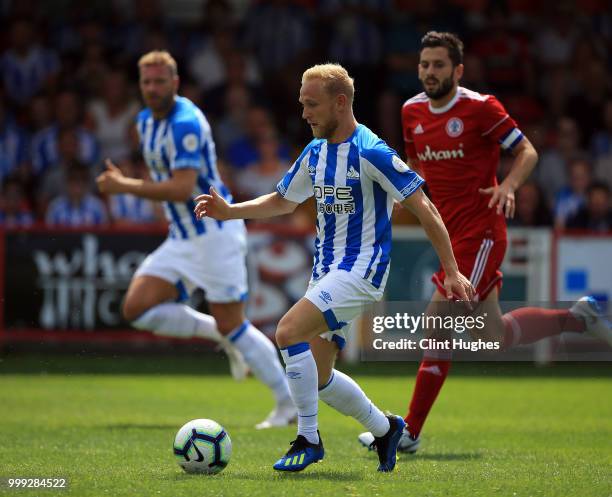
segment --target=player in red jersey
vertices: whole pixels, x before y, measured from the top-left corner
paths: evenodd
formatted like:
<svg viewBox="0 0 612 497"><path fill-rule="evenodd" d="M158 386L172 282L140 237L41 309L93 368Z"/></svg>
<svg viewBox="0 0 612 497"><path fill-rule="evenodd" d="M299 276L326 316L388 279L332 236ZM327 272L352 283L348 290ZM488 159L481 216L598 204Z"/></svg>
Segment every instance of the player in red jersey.
<svg viewBox="0 0 612 497"><path fill-rule="evenodd" d="M612 333L609 322L603 318L595 300L586 296L568 310L543 309L532 307L520 308L503 315L498 302L502 279L499 269L505 254L507 242L505 218L513 218L515 210L515 192L535 167L538 157L535 149L497 99L491 95L483 95L459 86L463 71L463 43L452 33L428 32L422 40L418 73L425 91L405 102L402 111L402 126L408 160L411 166L425 178L432 201L438 209L448 230L460 272L469 276L476 293L476 299L487 306L487 336L499 338L505 348L530 343L565 331L588 332L612 344ZM421 429L449 371L451 354L430 353L426 351L417 373L416 382L406 421L406 430L397 450L414 453L419 446ZM513 167L500 185L497 181L496 174L501 148L514 155ZM432 279L437 288L432 298L433 305L447 299L443 284L446 276L441 268ZM369 445L374 438L367 432L358 436L362 444Z"/></svg>

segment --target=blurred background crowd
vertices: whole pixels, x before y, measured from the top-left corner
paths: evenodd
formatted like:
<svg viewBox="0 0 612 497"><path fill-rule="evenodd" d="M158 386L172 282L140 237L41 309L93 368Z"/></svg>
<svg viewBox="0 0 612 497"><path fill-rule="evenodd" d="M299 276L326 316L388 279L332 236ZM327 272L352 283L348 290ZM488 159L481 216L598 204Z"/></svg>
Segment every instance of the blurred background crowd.
<svg viewBox="0 0 612 497"><path fill-rule="evenodd" d="M535 173L517 193L517 217L511 224L612 231L611 189L612 185L612 15L606 0L497 0L169 0L13 1L0 1L3 30L0 34L0 226L20 227L42 222L50 226L140 225L162 221L159 205L124 194L102 199L93 181L109 157L129 176L149 176L139 153L133 123L140 106L136 61L151 49L168 49L178 61L181 80L180 93L201 106L212 125L221 172L238 201L271 192L302 148L310 139L310 131L302 121L298 97L301 73L311 64L327 61L341 62L356 80L355 115L403 155L400 116L402 102L422 90L417 77L419 39L429 30L454 31L466 44L464 87L498 96L541 155ZM512 161L503 155L498 173L503 177Z"/></svg>

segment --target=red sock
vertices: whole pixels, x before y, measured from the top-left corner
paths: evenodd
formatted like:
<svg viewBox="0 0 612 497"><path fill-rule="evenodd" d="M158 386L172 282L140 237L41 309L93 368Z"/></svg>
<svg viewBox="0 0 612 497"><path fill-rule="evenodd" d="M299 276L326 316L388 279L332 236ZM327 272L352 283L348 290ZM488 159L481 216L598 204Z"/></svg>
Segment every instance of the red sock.
<svg viewBox="0 0 612 497"><path fill-rule="evenodd" d="M505 328L505 336L504 345L506 349L516 345L523 344L529 344L544 338L560 334L567 331L576 332L585 332L585 325L583 320L574 316L569 310L559 310L530 307L516 309L502 316Z"/></svg>
<svg viewBox="0 0 612 497"><path fill-rule="evenodd" d="M415 438L420 434L423 425L439 392L442 387L450 369L451 362L442 360L433 360L423 359L418 370L416 378L416 382L408 414L405 419L411 435Z"/></svg>

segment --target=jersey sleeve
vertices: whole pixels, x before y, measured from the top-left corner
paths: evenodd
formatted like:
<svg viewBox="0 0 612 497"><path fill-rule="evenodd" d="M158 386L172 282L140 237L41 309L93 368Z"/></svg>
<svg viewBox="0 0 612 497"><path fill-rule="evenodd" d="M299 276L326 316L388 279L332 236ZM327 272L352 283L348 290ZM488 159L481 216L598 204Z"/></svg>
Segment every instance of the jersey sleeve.
<svg viewBox="0 0 612 497"><path fill-rule="evenodd" d="M408 106L403 106L401 114L402 125L402 129L404 144L404 148L405 154L409 162L413 164L417 161L417 157L416 150L412 133L410 125L408 112Z"/></svg>
<svg viewBox="0 0 612 497"><path fill-rule="evenodd" d="M301 203L303 202L314 194L313 185L308 170L309 146L302 153L277 185L277 191L282 197L292 202Z"/></svg>
<svg viewBox="0 0 612 497"><path fill-rule="evenodd" d="M372 180L380 184L384 190L388 193L396 200L401 202L412 194L423 185L424 181L417 173L410 169L406 163L399 157L395 151L388 147L379 147L372 149L363 151L362 156L365 166L364 170Z"/></svg>
<svg viewBox="0 0 612 497"><path fill-rule="evenodd" d="M200 169L202 164L202 146L203 146L200 126L198 122L193 120L175 122L172 126L172 132L175 151L174 159L171 163L171 169L183 169L187 168L196 169Z"/></svg>
<svg viewBox="0 0 612 497"><path fill-rule="evenodd" d="M508 113L496 97L489 95L482 105L480 117L482 135L484 138L498 143L503 149L511 151L523 138L523 134L518 128L516 123Z"/></svg>

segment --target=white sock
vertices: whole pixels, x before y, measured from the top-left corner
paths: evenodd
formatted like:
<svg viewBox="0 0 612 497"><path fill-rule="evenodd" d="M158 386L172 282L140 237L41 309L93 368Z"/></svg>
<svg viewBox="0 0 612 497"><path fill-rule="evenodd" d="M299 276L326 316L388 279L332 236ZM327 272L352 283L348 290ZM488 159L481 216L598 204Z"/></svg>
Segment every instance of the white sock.
<svg viewBox="0 0 612 497"><path fill-rule="evenodd" d="M272 390L275 396L277 404L292 403L286 376L279 359L276 348L268 338L259 330L252 325L249 321L245 321L242 325L226 336L229 340L242 354L246 362L255 376Z"/></svg>
<svg viewBox="0 0 612 497"><path fill-rule="evenodd" d="M318 443L319 439L317 431L318 425L318 415L317 368L308 343L302 342L280 350L286 366L286 374L291 395L298 412L298 435L302 435L311 443Z"/></svg>
<svg viewBox="0 0 612 497"><path fill-rule="evenodd" d="M196 336L218 342L222 340L222 335L218 332L215 319L211 316L197 311L190 307L184 304L172 302L166 302L153 307L148 310L131 323L134 327L138 329L151 331L157 335L182 338L190 338Z"/></svg>
<svg viewBox="0 0 612 497"><path fill-rule="evenodd" d="M319 390L319 398L333 408L346 415L354 418L360 422L376 437L384 436L390 428L389 421L379 408L374 405L355 381L345 374L334 369L328 383Z"/></svg>

